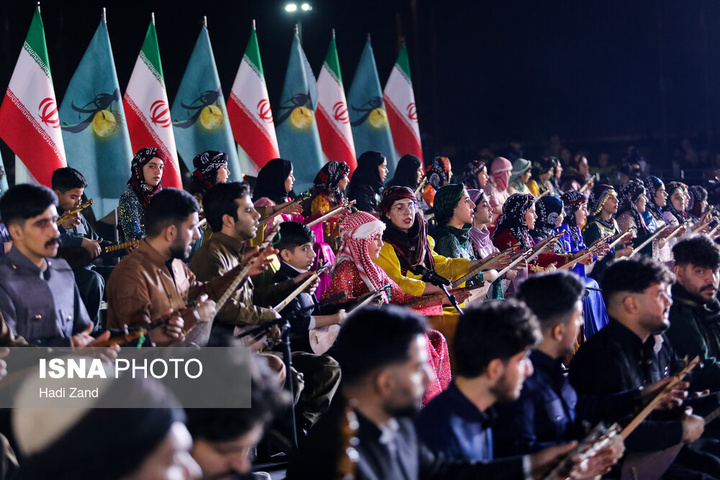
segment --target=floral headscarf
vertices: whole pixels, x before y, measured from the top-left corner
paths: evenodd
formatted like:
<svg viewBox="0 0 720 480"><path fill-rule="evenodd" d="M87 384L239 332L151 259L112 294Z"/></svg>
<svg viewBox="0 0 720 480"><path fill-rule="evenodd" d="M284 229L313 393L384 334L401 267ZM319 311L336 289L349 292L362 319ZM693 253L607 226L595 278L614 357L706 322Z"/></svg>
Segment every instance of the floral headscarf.
<svg viewBox="0 0 720 480"><path fill-rule="evenodd" d="M596 221L608 229L615 229L615 223L613 219L607 220L603 219L600 213L608 199L612 196L616 196L617 194L613 186L605 184L597 184L593 189L590 196L588 207L590 217L594 221Z"/></svg>
<svg viewBox="0 0 720 480"><path fill-rule="evenodd" d="M580 235L579 228L573 228L576 227L580 227L576 221L575 212L585 204L588 202L588 197L581 193L575 190L570 190L562 194L561 198L565 212L565 216L564 223L571 227L570 230L574 245L578 245L580 242Z"/></svg>
<svg viewBox="0 0 720 480"><path fill-rule="evenodd" d="M500 191L506 191L508 186L509 176L506 172L512 172L512 163L504 157L498 157L492 162L491 169L491 176L493 181Z"/></svg>
<svg viewBox="0 0 720 480"><path fill-rule="evenodd" d="M545 158L532 162L532 177L537 179L539 176L548 172L555 167L558 163L557 157L545 157Z"/></svg>
<svg viewBox="0 0 720 480"><path fill-rule="evenodd" d="M156 193L162 189L161 181L157 186L153 187L148 186L144 178L143 169L152 159L157 157L163 161L163 163L167 162L169 158L163 151L157 148L142 148L137 152L132 160L131 167L131 178L127 181L142 203L144 209L147 209L151 199Z"/></svg>
<svg viewBox="0 0 720 480"><path fill-rule="evenodd" d="M349 174L350 168L346 162L332 160L325 164L316 176L314 180L314 185L311 192L312 196L322 193L326 193L333 197L338 202L342 201L344 194L339 190L338 185L342 178Z"/></svg>
<svg viewBox="0 0 720 480"><path fill-rule="evenodd" d="M380 267L373 262L368 253L368 247L373 240L375 236L384 232L386 225L371 214L364 212L356 212L343 218L340 222L342 245L337 254L334 269L343 262L350 261L356 265L361 278L370 291L375 291L384 286Z"/></svg>
<svg viewBox="0 0 720 480"><path fill-rule="evenodd" d="M433 159L426 173L428 180L428 184L432 186L437 191L443 186L448 184L450 180L449 174L451 170L451 164L448 157L442 157L438 156Z"/></svg>
<svg viewBox="0 0 720 480"><path fill-rule="evenodd" d="M462 174L462 178L463 182L467 187L469 189L480 189L484 188L480 185L478 178L479 173L487 166L483 161L479 160L473 160L465 166Z"/></svg>
<svg viewBox="0 0 720 480"><path fill-rule="evenodd" d="M675 218L677 219L680 224L684 223L688 219L687 211L680 211L675 208L672 203L671 197L675 190L680 189L684 195L688 195L688 189L687 185L681 182L674 181L670 182L666 185L666 190L668 194L668 197L666 205L663 209L664 213L666 211L672 213Z"/></svg>
<svg viewBox="0 0 720 480"><path fill-rule="evenodd" d="M505 230L510 230L517 241L521 244L523 248L528 248L527 237L529 232L527 224L525 220L525 215L535 202L534 196L530 194L522 194L519 193L510 195L503 206L503 212L498 219L497 226L492 238L497 238L498 235Z"/></svg>
<svg viewBox="0 0 720 480"><path fill-rule="evenodd" d="M649 230L637 208L636 203L641 196L647 193L642 181L634 179L629 181L621 187L619 194L619 199L620 205L618 210L618 214L629 212L635 223L638 230L638 234L645 234L649 233Z"/></svg>
<svg viewBox="0 0 720 480"><path fill-rule="evenodd" d="M214 186L217 182L217 174L220 169L228 164L229 157L226 153L219 151L206 151L194 157L193 162L195 169L192 175L192 179L193 189L197 192L205 192Z"/></svg>
<svg viewBox="0 0 720 480"><path fill-rule="evenodd" d="M427 223L421 210L416 210L414 223L407 233L399 229L386 217L394 203L399 200L410 199L414 202L417 201L413 191L407 187L388 187L383 193L379 208L380 212L380 218L387 226L382 239L393 246L395 250L403 271L409 270L417 274L417 267L422 265L434 271L434 261L427 235Z"/></svg>
<svg viewBox="0 0 720 480"><path fill-rule="evenodd" d="M530 233L534 238L542 240L553 235L555 230L558 219L563 209L563 204L560 198L552 196L545 196L536 201L536 212L538 217L535 223L535 227Z"/></svg>

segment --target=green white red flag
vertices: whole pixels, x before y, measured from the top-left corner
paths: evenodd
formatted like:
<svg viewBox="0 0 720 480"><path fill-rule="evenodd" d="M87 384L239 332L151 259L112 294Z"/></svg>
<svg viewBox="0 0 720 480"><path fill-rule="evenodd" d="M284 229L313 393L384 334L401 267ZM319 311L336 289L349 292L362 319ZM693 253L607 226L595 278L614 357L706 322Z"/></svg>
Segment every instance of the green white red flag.
<svg viewBox="0 0 720 480"><path fill-rule="evenodd" d="M329 160L343 161L349 165L352 171L357 165L355 154L355 149L349 117L347 103L340 69L334 32L324 63L317 80L318 90L317 123L323 151Z"/></svg>
<svg viewBox="0 0 720 480"><path fill-rule="evenodd" d="M183 189L170 112L170 108L166 91L154 20L150 25L134 68L123 99L124 108L133 151L148 147L161 149L168 155L169 161L165 165L162 181L162 186Z"/></svg>
<svg viewBox="0 0 720 480"><path fill-rule="evenodd" d="M227 107L228 115L235 140L240 147L239 158L244 173L255 175L269 160L279 157L279 151L275 128L267 90L255 27L253 22L250 38L233 85Z"/></svg>
<svg viewBox="0 0 720 480"><path fill-rule="evenodd" d="M386 84L383 95L394 144L399 156L407 154L412 154L422 159L422 151L417 112L411 78L407 50L404 41L397 61Z"/></svg>
<svg viewBox="0 0 720 480"><path fill-rule="evenodd" d="M42 19L38 7L35 12L31 25L6 92L0 111L0 135L21 161L35 180L41 184L50 186L52 173L55 169L66 166L66 160L57 103L54 91Z"/></svg>

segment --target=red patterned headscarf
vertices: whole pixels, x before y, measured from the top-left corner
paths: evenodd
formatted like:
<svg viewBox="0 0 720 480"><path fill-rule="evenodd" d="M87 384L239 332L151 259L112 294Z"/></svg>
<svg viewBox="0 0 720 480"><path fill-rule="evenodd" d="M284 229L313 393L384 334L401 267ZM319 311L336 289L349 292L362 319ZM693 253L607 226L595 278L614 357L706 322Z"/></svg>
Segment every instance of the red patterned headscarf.
<svg viewBox="0 0 720 480"><path fill-rule="evenodd" d="M377 234L381 235L385 229L385 224L369 213L363 212L357 212L343 218L340 223L342 245L336 255L335 267L346 261L352 261L356 266L361 278L370 291L375 291L384 286L383 278L380 268L371 259L368 252L369 245Z"/></svg>
<svg viewBox="0 0 720 480"><path fill-rule="evenodd" d="M155 157L161 159L164 163L168 161L168 156L161 150L157 148L142 148L137 152L132 160L131 167L131 177L127 183L131 186L142 203L144 209L147 209L150 201L154 194L162 189L161 182L155 187L149 187L145 181L143 170L144 166L148 164Z"/></svg>

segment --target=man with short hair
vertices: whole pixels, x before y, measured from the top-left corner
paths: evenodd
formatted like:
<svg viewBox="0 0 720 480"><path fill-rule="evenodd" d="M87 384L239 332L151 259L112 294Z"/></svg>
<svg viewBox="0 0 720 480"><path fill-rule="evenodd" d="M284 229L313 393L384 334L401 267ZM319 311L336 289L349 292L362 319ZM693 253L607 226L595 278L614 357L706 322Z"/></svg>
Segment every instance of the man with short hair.
<svg viewBox="0 0 720 480"><path fill-rule="evenodd" d="M261 439L266 427L277 413L288 404L288 396L279 391L272 373L261 357L252 357L250 394L251 403L249 408L224 409L186 409L187 426L193 438L192 456L202 469L203 478L218 480L258 479L260 474L256 477L248 474L252 467L251 454Z"/></svg>
<svg viewBox="0 0 720 480"><path fill-rule="evenodd" d="M143 326L164 316L171 315L163 327L150 330L150 339L159 346L166 346L181 341L184 337L183 328L186 321L210 322L216 314L214 300L220 298L234 278L232 274L204 283L198 282L184 262L189 256L192 244L200 235L197 229L199 206L196 200L188 193L178 189L164 189L153 197L145 214L145 225L146 237L135 251L116 266L107 284L108 312L108 325L114 329L124 326ZM188 309L189 302L197 302L196 308ZM261 267L262 262L258 261L257 269Z"/></svg>
<svg viewBox="0 0 720 480"><path fill-rule="evenodd" d="M90 335L93 325L76 287L72 270L64 260L53 258L57 254L59 233L56 223L58 217L56 208L57 198L50 189L38 185L22 184L10 188L0 200L0 213L13 240L13 247L8 254L0 258L0 311L14 336L22 336L29 342L43 345L66 346L85 346L94 340Z"/></svg>
<svg viewBox="0 0 720 480"><path fill-rule="evenodd" d="M663 333L669 326L668 316L672 301L669 290L675 278L664 265L648 257L640 256L613 262L606 271L601 284L610 319L607 326L581 346L571 362L569 380L579 395L600 396L647 386L679 371L682 365ZM704 430L704 419L687 411L675 411L661 416L652 413L624 442L629 453L655 452L664 450L681 442L691 443L699 439ZM670 478L695 478L697 465L688 465L682 450L680 456L665 474ZM718 463L713 457L708 464Z"/></svg>
<svg viewBox="0 0 720 480"><path fill-rule="evenodd" d="M419 411L424 391L434 376L428 362L424 319L408 309L390 305L379 308L365 308L350 315L342 328L337 343L337 353L343 369L342 398L337 398L328 414L321 419L288 467L288 479L337 479L337 466L342 461L346 446L355 445L360 459L355 469L355 478L359 480L402 479L413 480L417 479L526 478L520 456L489 464L466 459L454 459L427 446L424 440L419 438L411 418ZM520 356L513 355L512 365L504 365L499 361L492 365L493 375L497 389L507 395L517 388L517 379L532 369L522 351ZM571 449L573 444L557 447L536 456L533 462L538 474ZM341 427L348 423L346 405L354 409L358 421L357 442L340 438ZM468 438L477 444L484 440L474 425L466 425ZM532 328L516 335L524 345L529 331L532 345L535 339ZM447 438L444 432L436 432L440 436Z"/></svg>
<svg viewBox="0 0 720 480"><path fill-rule="evenodd" d="M677 281L672 288L673 304L669 312L670 326L667 332L667 336L678 355L692 357L699 355L703 364L700 370L703 386L715 390L720 390L720 303L716 297L720 280L720 249L707 235L698 235L679 241L672 249L675 262L674 272Z"/></svg>

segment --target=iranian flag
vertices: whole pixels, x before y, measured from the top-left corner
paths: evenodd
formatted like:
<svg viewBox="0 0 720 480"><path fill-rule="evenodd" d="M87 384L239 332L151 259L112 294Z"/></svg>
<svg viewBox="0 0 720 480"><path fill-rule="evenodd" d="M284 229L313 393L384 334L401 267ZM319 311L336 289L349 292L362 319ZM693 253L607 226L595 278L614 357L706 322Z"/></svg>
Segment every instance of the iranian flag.
<svg viewBox="0 0 720 480"><path fill-rule="evenodd" d="M38 183L50 186L52 173L55 169L66 166L66 162L57 104L53 86L42 19L38 7L35 12L29 31L20 54L0 110L0 135L21 161Z"/></svg>
<svg viewBox="0 0 720 480"><path fill-rule="evenodd" d="M395 147L399 155L412 154L422 159L422 150L416 106L411 80L408 56L406 46L403 42L399 56L384 89L383 96L386 107Z"/></svg>
<svg viewBox="0 0 720 480"><path fill-rule="evenodd" d="M268 93L265 81L255 26L253 22L250 38L233 85L227 107L228 114L234 137L242 151L240 157L245 173L256 174L269 160L279 157L279 150Z"/></svg>
<svg viewBox="0 0 720 480"><path fill-rule="evenodd" d="M134 152L146 147L162 149L170 159L165 165L162 181L163 188L172 187L182 189L181 173L177 155L174 135L160 57L156 31L153 18L148 30L125 93L123 100L132 147Z"/></svg>
<svg viewBox="0 0 720 480"><path fill-rule="evenodd" d="M333 36L317 82L318 86L317 122L323 151L329 160L343 161L349 165L352 172L356 167L355 148L349 119L348 110L339 63L334 31Z"/></svg>

